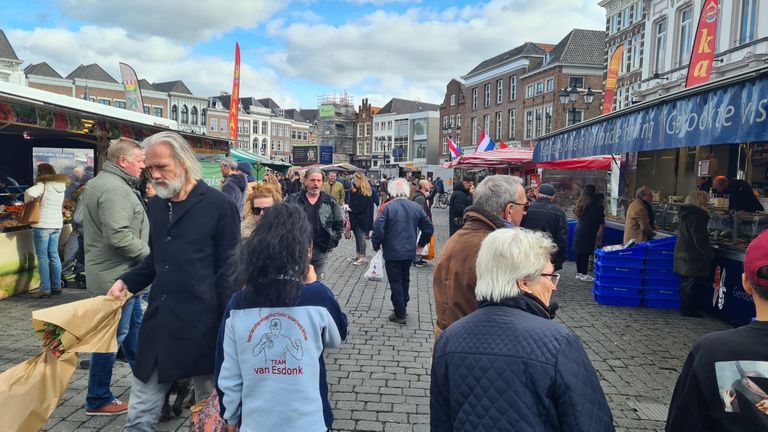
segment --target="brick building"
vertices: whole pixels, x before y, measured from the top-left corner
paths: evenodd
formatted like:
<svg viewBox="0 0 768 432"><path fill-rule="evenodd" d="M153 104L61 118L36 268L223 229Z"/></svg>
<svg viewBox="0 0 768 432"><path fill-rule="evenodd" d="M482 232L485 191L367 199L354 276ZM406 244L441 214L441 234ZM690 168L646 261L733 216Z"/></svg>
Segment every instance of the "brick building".
<svg viewBox="0 0 768 432"><path fill-rule="evenodd" d="M371 169L373 156L373 116L377 114L382 108L371 106L367 98L364 98L355 115L355 151L351 162L358 167L368 170Z"/></svg>
<svg viewBox="0 0 768 432"><path fill-rule="evenodd" d="M439 157L441 161L450 161L450 157L447 143L449 137L453 140L457 147L462 147L461 131L462 123L462 116L465 111L465 86L459 80L453 79L446 85L446 93L443 101L440 107L440 146Z"/></svg>
<svg viewBox="0 0 768 432"><path fill-rule="evenodd" d="M612 111L621 109L631 105L640 91L644 57L646 9L645 4L648 0L604 0L599 3L606 11L606 41L607 55L604 61L606 71L611 58L618 47L623 46L623 53L618 77L615 97L613 101L603 101L602 104L611 104Z"/></svg>

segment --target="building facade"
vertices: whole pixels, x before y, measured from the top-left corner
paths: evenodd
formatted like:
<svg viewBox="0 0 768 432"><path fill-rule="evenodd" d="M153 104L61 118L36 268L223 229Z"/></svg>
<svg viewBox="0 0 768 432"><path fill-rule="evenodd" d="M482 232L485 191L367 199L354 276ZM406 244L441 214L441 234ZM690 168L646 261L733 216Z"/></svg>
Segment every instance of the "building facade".
<svg viewBox="0 0 768 432"><path fill-rule="evenodd" d="M371 169L378 170L384 165L396 164L401 165L412 162L422 165L438 163L440 136L440 105L402 99L392 98L373 118L373 145Z"/></svg>
<svg viewBox="0 0 768 432"><path fill-rule="evenodd" d="M379 112L381 108L371 106L367 98L363 98L362 103L358 107L355 119L355 149L352 163L356 166L368 170L371 168L373 156L373 116Z"/></svg>
<svg viewBox="0 0 768 432"><path fill-rule="evenodd" d="M607 55L604 62L606 70L611 59L615 52L621 46L623 50L621 57L615 95L612 101L603 100L603 104L610 104L612 111L619 110L631 105L633 101L638 102L638 93L640 92L643 66L645 62L646 28L646 13L648 0L604 0L599 3L606 11L606 41Z"/></svg>
<svg viewBox="0 0 768 432"><path fill-rule="evenodd" d="M25 77L21 67L23 61L19 59L9 41L2 30L0 30L0 81L7 82L19 85L25 85Z"/></svg>
<svg viewBox="0 0 768 432"><path fill-rule="evenodd" d="M446 86L446 92L443 102L440 106L440 148L438 154L439 161L450 161L451 159L448 148L448 139L451 138L459 149L462 145L462 138L461 134L462 122L462 117L465 111L465 85L456 79L452 79Z"/></svg>
<svg viewBox="0 0 768 432"><path fill-rule="evenodd" d="M318 108L319 112L317 125L318 133L318 142L320 146L332 146L334 163L341 163L350 162L354 159L355 141L355 120L356 114L353 96L344 93L340 95L323 95L318 98Z"/></svg>
<svg viewBox="0 0 768 432"><path fill-rule="evenodd" d="M205 97L194 96L187 86L180 80L174 81L154 83L151 86L156 90L168 95L168 105L170 112L170 119L176 121L181 131L199 134L205 134L207 122L206 117L206 112L208 101ZM145 101L145 112L152 109ZM142 94L145 92L142 87Z"/></svg>

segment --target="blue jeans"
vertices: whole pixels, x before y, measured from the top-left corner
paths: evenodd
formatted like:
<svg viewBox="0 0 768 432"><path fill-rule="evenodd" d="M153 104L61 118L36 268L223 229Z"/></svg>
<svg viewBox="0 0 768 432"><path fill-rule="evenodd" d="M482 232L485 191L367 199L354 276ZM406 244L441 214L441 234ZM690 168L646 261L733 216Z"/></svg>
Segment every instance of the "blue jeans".
<svg viewBox="0 0 768 432"><path fill-rule="evenodd" d="M60 229L37 228L33 228L33 237L40 281L40 291L51 293L52 287L59 290L62 286L61 277L62 270L62 266L58 251Z"/></svg>
<svg viewBox="0 0 768 432"><path fill-rule="evenodd" d="M111 391L111 380L116 353L92 353L89 371L88 388L86 402L86 409L97 409L108 404L115 399ZM134 369L139 328L143 315L139 296L134 296L126 301L117 329L117 342L121 346L127 360L132 369Z"/></svg>

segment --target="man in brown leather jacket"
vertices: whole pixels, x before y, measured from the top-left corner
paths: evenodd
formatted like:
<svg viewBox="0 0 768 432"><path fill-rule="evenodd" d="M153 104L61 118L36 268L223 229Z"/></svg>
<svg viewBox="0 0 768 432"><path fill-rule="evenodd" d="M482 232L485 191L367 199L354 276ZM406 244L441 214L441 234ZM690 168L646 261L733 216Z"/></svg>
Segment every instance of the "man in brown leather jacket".
<svg viewBox="0 0 768 432"><path fill-rule="evenodd" d="M433 274L433 291L435 300L437 319L435 330L436 337L452 323L477 309L478 305L475 294L476 276L475 264L481 243L488 234L500 228L519 226L529 206L521 178L505 175L494 175L484 179L475 191L473 205L465 210L463 227L450 237L443 248Z"/></svg>

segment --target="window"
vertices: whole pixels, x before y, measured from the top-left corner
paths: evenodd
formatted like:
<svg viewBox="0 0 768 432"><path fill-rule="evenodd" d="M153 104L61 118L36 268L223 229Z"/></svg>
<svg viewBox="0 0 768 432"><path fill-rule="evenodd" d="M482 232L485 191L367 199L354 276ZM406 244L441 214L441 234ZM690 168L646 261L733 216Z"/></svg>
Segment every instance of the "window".
<svg viewBox="0 0 768 432"><path fill-rule="evenodd" d="M219 123L220 131L221 132L226 132L227 130L227 123L223 117Z"/></svg>
<svg viewBox="0 0 768 432"><path fill-rule="evenodd" d="M542 94L544 90L544 82L542 81L536 83L536 95Z"/></svg>
<svg viewBox="0 0 768 432"><path fill-rule="evenodd" d="M181 123L184 124L188 124L189 122L189 111L187 105L183 105L182 107L181 114Z"/></svg>
<svg viewBox="0 0 768 432"><path fill-rule="evenodd" d="M461 124L461 114L456 114L456 127L459 128L460 128Z"/></svg>
<svg viewBox="0 0 768 432"><path fill-rule="evenodd" d="M150 107L148 105L144 105L143 108L144 115L145 114L150 114Z"/></svg>
<svg viewBox="0 0 768 432"><path fill-rule="evenodd" d="M201 115L200 122L201 125L205 125L206 124L206 120L207 110L208 109L204 108L200 110ZM258 126L254 127L254 132L255 134L258 128L259 127L256 127Z"/></svg>
<svg viewBox="0 0 768 432"><path fill-rule="evenodd" d="M637 35L632 38L631 64L631 70L637 70L641 68L642 62L642 35Z"/></svg>
<svg viewBox="0 0 768 432"><path fill-rule="evenodd" d="M534 136L537 137L541 135L542 135L542 108L536 108L534 111L535 125Z"/></svg>
<svg viewBox="0 0 768 432"><path fill-rule="evenodd" d="M578 89L584 88L584 77L582 76L570 76L569 79L569 88L575 87Z"/></svg>
<svg viewBox="0 0 768 432"><path fill-rule="evenodd" d="M512 140L515 139L515 110L511 108L508 112L508 118L509 122L508 127L508 139Z"/></svg>
<svg viewBox="0 0 768 432"><path fill-rule="evenodd" d="M486 135L490 135L490 116L491 115L487 114L483 116L483 131L484 131Z"/></svg>
<svg viewBox="0 0 768 432"><path fill-rule="evenodd" d="M261 134L264 135L268 135L268 124L266 121L262 121L261 124Z"/></svg>
<svg viewBox="0 0 768 432"><path fill-rule="evenodd" d="M554 87L554 78L548 78L546 81L546 86L545 91L549 92L553 91Z"/></svg>
<svg viewBox="0 0 768 432"><path fill-rule="evenodd" d="M111 105L111 101L108 99L99 99L99 103L103 105L109 106Z"/></svg>
<svg viewBox="0 0 768 432"><path fill-rule="evenodd" d="M485 84L484 89L484 107L489 107L491 102L491 84Z"/></svg>
<svg viewBox="0 0 768 432"><path fill-rule="evenodd" d="M517 82L517 76L511 76L509 80L510 84L509 95L509 99L511 100L515 100L516 98Z"/></svg>
<svg viewBox="0 0 768 432"><path fill-rule="evenodd" d="M218 121L216 118L212 118L210 124L210 130L212 131L216 131L218 127Z"/></svg>
<svg viewBox="0 0 768 432"><path fill-rule="evenodd" d="M740 14L739 37L736 45L744 44L752 41L755 39L757 15L756 11L757 5L757 0L742 0Z"/></svg>
<svg viewBox="0 0 768 432"><path fill-rule="evenodd" d="M446 114L446 116L443 116L443 128L448 128L449 122L449 118Z"/></svg>
<svg viewBox="0 0 768 432"><path fill-rule="evenodd" d="M175 105L173 105L171 109L171 120L176 121L178 120L178 107Z"/></svg>
<svg viewBox="0 0 768 432"><path fill-rule="evenodd" d="M450 106L455 106L456 102L456 94L451 94L450 99Z"/></svg>
<svg viewBox="0 0 768 432"><path fill-rule="evenodd" d="M644 7L643 9L643 0L635 2L634 21L638 22L643 20Z"/></svg>
<svg viewBox="0 0 768 432"><path fill-rule="evenodd" d="M626 8L623 11L623 25L622 23L623 28L625 28L629 27L632 21L631 20L631 14L632 8L631 6Z"/></svg>
<svg viewBox="0 0 768 432"><path fill-rule="evenodd" d="M472 110L477 110L477 106L478 90L477 88L473 88L472 91L472 97L471 95L472 100L471 102L472 106Z"/></svg>
<svg viewBox="0 0 768 432"><path fill-rule="evenodd" d="M364 136L370 136L371 132L371 125L370 123L366 123L365 125ZM307 132L302 133L305 135L306 133ZM306 141L306 138L305 139Z"/></svg>
<svg viewBox="0 0 768 432"><path fill-rule="evenodd" d="M534 96L534 86L533 84L526 86L526 97L529 98Z"/></svg>
<svg viewBox="0 0 768 432"><path fill-rule="evenodd" d="M450 127L453 128L455 127L455 119L456 121L455 115L451 115L450 118Z"/></svg>
<svg viewBox="0 0 768 432"><path fill-rule="evenodd" d="M477 119L476 117L472 117L471 122L471 129L472 145L475 145L477 142Z"/></svg>
<svg viewBox="0 0 768 432"><path fill-rule="evenodd" d="M624 48L622 54L621 62L620 73L623 74L628 72L630 68L630 57L631 45L631 41L628 40L623 43Z"/></svg>
<svg viewBox="0 0 768 432"><path fill-rule="evenodd" d="M445 135L442 139L442 147L441 154L447 154L448 151L447 140L448 139Z"/></svg>
<svg viewBox="0 0 768 432"><path fill-rule="evenodd" d="M533 111L529 110L525 112L525 139L530 139L532 138L533 118Z"/></svg>
<svg viewBox="0 0 768 432"><path fill-rule="evenodd" d="M616 107L617 111L623 108L624 106L625 88L624 87L617 89Z"/></svg>
<svg viewBox="0 0 768 432"><path fill-rule="evenodd" d="M115 101L115 102L114 106L118 108L123 108L123 110L126 106L126 103L123 101Z"/></svg>
<svg viewBox="0 0 768 432"><path fill-rule="evenodd" d="M163 111L162 107L154 107L153 110L153 115L157 116L158 117L163 117ZM204 122L203 124L205 124Z"/></svg>
<svg viewBox="0 0 768 432"><path fill-rule="evenodd" d="M568 120L567 124L568 126L576 124L581 122L583 117L583 112L579 110L578 110L574 112L572 111L568 111Z"/></svg>
<svg viewBox="0 0 768 432"><path fill-rule="evenodd" d="M544 133L547 134L551 132L552 120L552 106L546 106L544 109L544 118L545 120Z"/></svg>
<svg viewBox="0 0 768 432"><path fill-rule="evenodd" d="M678 24L678 42L677 65L683 65L689 59L691 52L692 17L692 8L688 7L680 12Z"/></svg>
<svg viewBox="0 0 768 432"><path fill-rule="evenodd" d="M667 20L659 21L655 26L654 56L654 71L657 73L665 72L666 37L667 29Z"/></svg>
<svg viewBox="0 0 768 432"><path fill-rule="evenodd" d="M502 121L502 112L500 111L496 113L496 120L495 139L497 140L501 140L502 138L502 132L503 128Z"/></svg>
<svg viewBox="0 0 768 432"><path fill-rule="evenodd" d="M197 107L193 106L191 110L191 123L195 125L199 124L198 123L198 111Z"/></svg>
<svg viewBox="0 0 768 432"><path fill-rule="evenodd" d="M504 95L503 86L503 80L497 80L497 92L496 103L500 105L503 101L503 93Z"/></svg>

